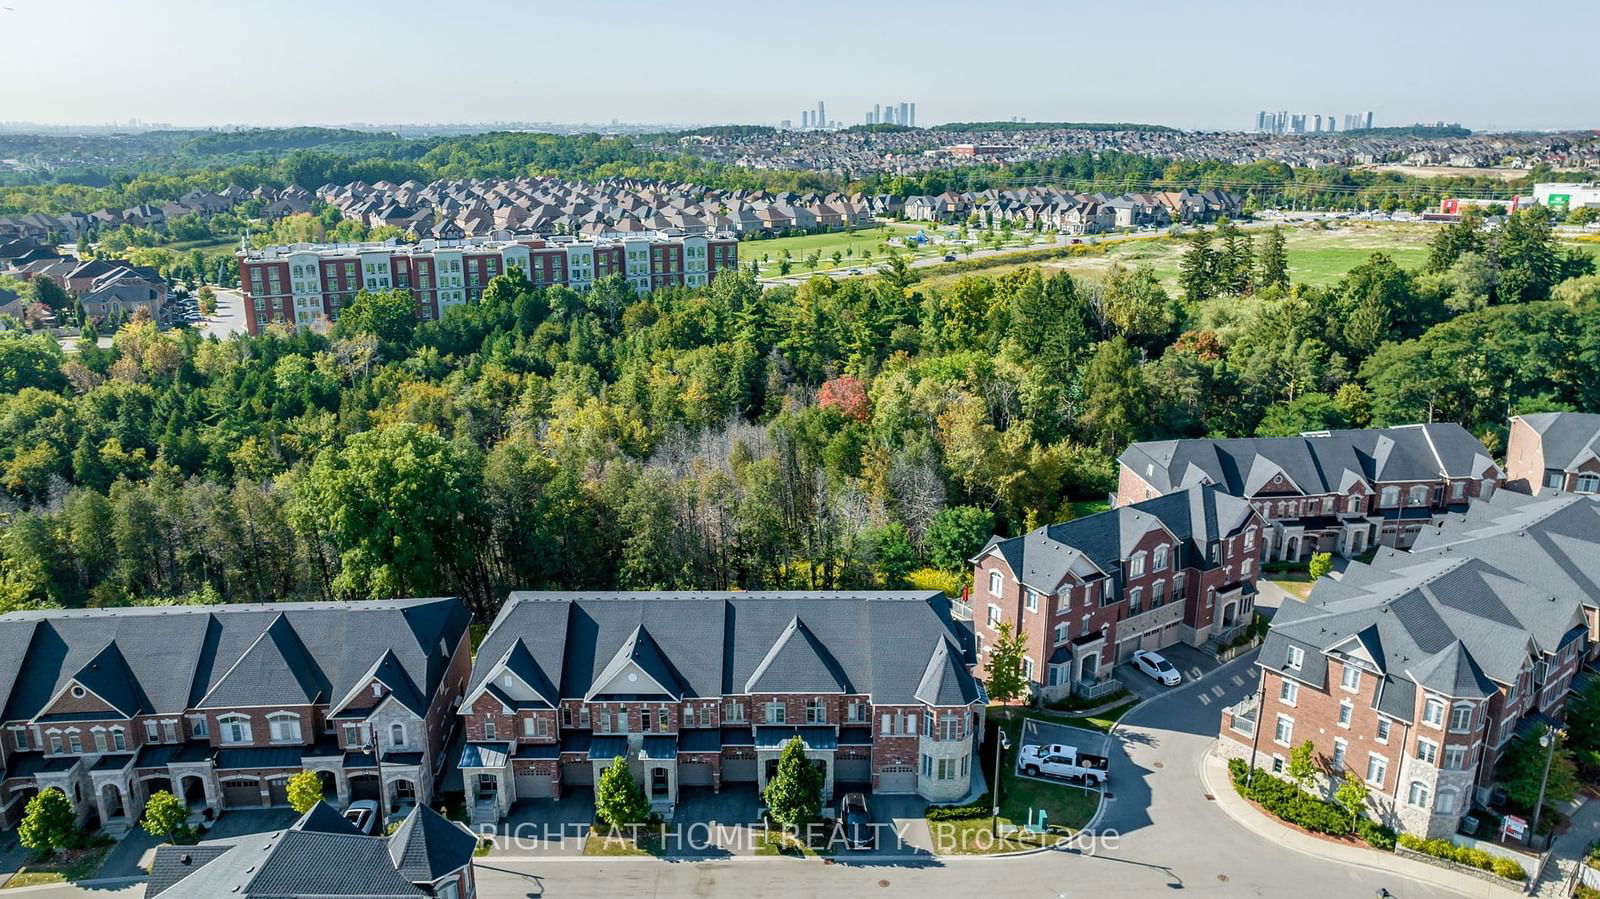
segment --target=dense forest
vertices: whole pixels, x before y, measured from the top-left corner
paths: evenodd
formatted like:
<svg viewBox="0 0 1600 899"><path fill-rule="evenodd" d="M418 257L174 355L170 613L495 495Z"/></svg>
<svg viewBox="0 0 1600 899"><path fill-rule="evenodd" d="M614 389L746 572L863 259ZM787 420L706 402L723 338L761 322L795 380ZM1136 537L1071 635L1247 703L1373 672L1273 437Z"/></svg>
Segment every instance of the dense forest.
<svg viewBox="0 0 1600 899"><path fill-rule="evenodd" d="M361 294L329 333L278 333L221 342L135 320L116 333L113 346L63 354L50 338L0 333L0 608L459 594L485 617L509 588L961 587L965 560L993 532L1009 533L1074 515L1075 501L1101 499L1114 483L1114 454L1145 436L1288 434L1302 429L1456 419L1498 447L1508 414L1538 409L1600 408L1600 280L1590 256L1557 247L1544 218L1530 211L1487 233L1471 222L1438 230L1425 269L1411 273L1378 253L1327 289L1289 283L1281 234L1224 228L1190 238L1177 297L1145 269L1115 269L1102 281L1027 269L930 288L897 256L875 277L761 290L747 272L723 272L709 288L636 294L614 276L587 293L533 287L515 271L493 280L481 302L420 323L406 294Z"/></svg>

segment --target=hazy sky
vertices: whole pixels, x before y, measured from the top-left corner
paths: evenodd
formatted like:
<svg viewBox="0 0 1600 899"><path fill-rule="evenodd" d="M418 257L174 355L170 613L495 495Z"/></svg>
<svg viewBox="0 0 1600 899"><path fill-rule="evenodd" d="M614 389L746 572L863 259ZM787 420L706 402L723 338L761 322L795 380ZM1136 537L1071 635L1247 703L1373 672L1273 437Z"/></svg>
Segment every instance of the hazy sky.
<svg viewBox="0 0 1600 899"><path fill-rule="evenodd" d="M778 122L826 100L829 118L857 124L874 102L917 101L919 124L980 119L1135 121L1208 128L1248 128L1257 109L1334 114L1372 110L1378 125L1442 119L1477 128L1600 127L1594 36L1600 32L1600 0L1450 0L1446 2L1255 0L919 0L893 0L520 2L413 0L0 0L6 89L0 103L0 120L76 123L140 120L202 125L531 121L590 122Z"/></svg>

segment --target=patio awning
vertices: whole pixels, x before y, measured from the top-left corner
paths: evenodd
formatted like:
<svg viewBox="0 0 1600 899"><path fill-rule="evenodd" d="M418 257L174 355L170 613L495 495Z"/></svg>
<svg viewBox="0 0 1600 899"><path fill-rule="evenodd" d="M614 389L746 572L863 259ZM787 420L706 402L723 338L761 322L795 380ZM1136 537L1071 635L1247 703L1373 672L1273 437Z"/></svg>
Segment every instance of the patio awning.
<svg viewBox="0 0 1600 899"><path fill-rule="evenodd" d="M510 748L508 743L485 743L466 743L458 762L458 768L499 768L505 766Z"/></svg>
<svg viewBox="0 0 1600 899"><path fill-rule="evenodd" d="M734 747L755 746L754 732L749 728L721 728L721 744L725 747Z"/></svg>
<svg viewBox="0 0 1600 899"><path fill-rule="evenodd" d="M778 749L791 738L799 736L808 748L815 750L835 750L837 746L837 736L833 728L824 726L793 726L770 725L755 727L755 744L758 749Z"/></svg>
<svg viewBox="0 0 1600 899"><path fill-rule="evenodd" d="M847 727L840 730L837 741L840 746L870 746L873 742L871 727Z"/></svg>
<svg viewBox="0 0 1600 899"><path fill-rule="evenodd" d="M722 733L716 729L690 729L682 732L679 737L678 746L678 752L719 752L722 746Z"/></svg>
<svg viewBox="0 0 1600 899"><path fill-rule="evenodd" d="M281 768L301 768L302 752L300 747L282 747L280 748L258 748L223 750L218 752L216 758L216 767L220 770Z"/></svg>
<svg viewBox="0 0 1600 899"><path fill-rule="evenodd" d="M628 751L628 740L626 736L606 735L596 735L591 738L588 753L589 759L607 761L619 756L627 757Z"/></svg>
<svg viewBox="0 0 1600 899"><path fill-rule="evenodd" d="M650 760L675 760L678 750L678 737L670 735L644 736L641 757Z"/></svg>
<svg viewBox="0 0 1600 899"><path fill-rule="evenodd" d="M133 753L123 753L125 754L104 755L95 762L91 769L95 771L112 771L125 769L135 757Z"/></svg>
<svg viewBox="0 0 1600 899"><path fill-rule="evenodd" d="M538 743L519 746L514 757L521 760L538 759L555 759L559 756L561 749L556 743Z"/></svg>

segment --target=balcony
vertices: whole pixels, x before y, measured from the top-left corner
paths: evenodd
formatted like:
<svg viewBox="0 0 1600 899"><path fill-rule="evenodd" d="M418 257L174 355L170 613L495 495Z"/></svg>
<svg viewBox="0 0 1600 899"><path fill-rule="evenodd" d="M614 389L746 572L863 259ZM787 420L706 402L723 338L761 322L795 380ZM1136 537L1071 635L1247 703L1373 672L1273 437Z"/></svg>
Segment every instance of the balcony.
<svg viewBox="0 0 1600 899"><path fill-rule="evenodd" d="M1232 706L1225 707L1222 716L1224 722L1227 727L1236 733L1249 737L1254 735L1260 711L1259 698L1255 693Z"/></svg>
<svg viewBox="0 0 1600 899"><path fill-rule="evenodd" d="M1115 677L1108 676L1101 678L1091 678L1081 679L1073 684L1073 695L1086 699L1098 699L1119 692L1123 689L1122 683Z"/></svg>

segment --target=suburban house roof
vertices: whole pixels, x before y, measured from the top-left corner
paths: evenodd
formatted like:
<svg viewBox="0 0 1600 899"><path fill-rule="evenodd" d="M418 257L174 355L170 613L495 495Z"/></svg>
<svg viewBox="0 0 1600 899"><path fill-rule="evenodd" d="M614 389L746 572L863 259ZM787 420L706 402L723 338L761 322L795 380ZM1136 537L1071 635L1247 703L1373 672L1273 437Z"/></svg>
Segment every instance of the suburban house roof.
<svg viewBox="0 0 1600 899"><path fill-rule="evenodd" d="M328 899L404 899L433 895L418 884L429 884L470 864L478 839L461 825L448 820L425 805L417 804L391 837L363 835L322 802L285 830L243 836L229 843L158 847L144 895L184 899L209 899L220 896L237 896L243 899L280 899L284 897L324 897Z"/></svg>
<svg viewBox="0 0 1600 899"><path fill-rule="evenodd" d="M0 618L0 720L29 720L47 709L61 692L76 683L127 717L137 714L171 714L189 709L259 706L298 706L330 702L361 686L381 659L379 676L409 708L435 693L467 628L468 612L453 597L338 603L286 603L13 612ZM393 684L403 677L412 685L405 694Z"/></svg>
<svg viewBox="0 0 1600 899"><path fill-rule="evenodd" d="M1118 461L1162 493L1201 483L1218 484L1236 496L1251 496L1271 484L1271 475L1282 472L1295 489L1274 492L1314 495L1343 491L1353 475L1368 483L1436 480L1442 478L1478 478L1487 470L1499 471L1482 444L1458 423L1433 423L1377 429L1316 432L1293 437L1167 440L1131 444Z"/></svg>
<svg viewBox="0 0 1600 899"><path fill-rule="evenodd" d="M1555 596L1522 582L1487 561L1472 557L1407 559L1401 557L1388 570L1353 562L1340 580L1322 579L1306 603L1287 603L1278 611L1257 664L1318 687L1325 685L1327 657L1351 658L1383 679L1377 696L1380 711L1410 721L1417 688L1454 698L1481 699L1494 693L1497 685L1513 683L1533 660L1585 634L1583 610L1576 600ZM1291 646L1304 653L1299 669L1288 664Z"/></svg>
<svg viewBox="0 0 1600 899"><path fill-rule="evenodd" d="M971 632L951 619L948 599L940 592L890 591L858 593L765 592L512 593L481 645L468 698L498 685L492 679L508 671L543 695L538 683L553 685L558 699L679 699L755 693L842 693L870 695L877 704L915 704L929 697L965 705L980 694L967 666L973 662Z"/></svg>
<svg viewBox="0 0 1600 899"><path fill-rule="evenodd" d="M1566 471L1576 470L1580 464L1600 454L1600 414L1568 412L1553 412L1522 415L1520 419L1540 435L1545 468Z"/></svg>
<svg viewBox="0 0 1600 899"><path fill-rule="evenodd" d="M1025 585L1047 593L1055 591L1071 571L1083 579L1099 574L1120 578L1121 563L1133 554L1134 548L1152 527L1162 527L1179 541L1181 555L1176 561L1184 567L1212 568L1204 552L1208 544L1239 529L1254 513L1253 506L1215 486L1195 487L1066 522L1044 526L1014 538L993 537L974 561L992 551L1000 553L1016 578Z"/></svg>

